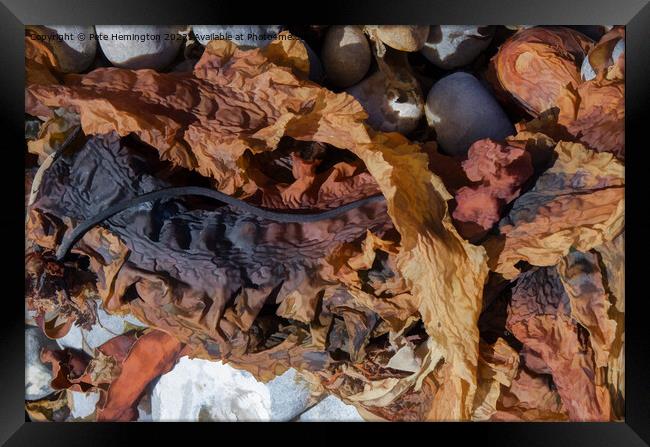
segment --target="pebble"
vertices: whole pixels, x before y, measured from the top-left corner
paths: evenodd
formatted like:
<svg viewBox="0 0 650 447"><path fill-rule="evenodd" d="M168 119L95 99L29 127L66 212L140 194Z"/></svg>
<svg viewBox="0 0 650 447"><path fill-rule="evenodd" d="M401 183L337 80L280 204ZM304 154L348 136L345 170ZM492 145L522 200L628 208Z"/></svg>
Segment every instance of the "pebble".
<svg viewBox="0 0 650 447"><path fill-rule="evenodd" d="M325 72L322 64L319 57L314 51L307 43L303 41L308 54L309 66L309 80L317 83L321 83L325 77Z"/></svg>
<svg viewBox="0 0 650 447"><path fill-rule="evenodd" d="M68 390L67 393L68 401L68 405L71 410L71 417L77 419L85 418L94 413L96 409L96 405L100 398L100 394L99 391L82 392L78 391L72 391Z"/></svg>
<svg viewBox="0 0 650 447"><path fill-rule="evenodd" d="M361 104L369 116L367 120L368 124L377 130L389 132L394 131L407 134L416 128L423 116L422 97L419 104L416 99L402 95L392 94L386 90L385 75L378 71L358 84L345 90Z"/></svg>
<svg viewBox="0 0 650 447"><path fill-rule="evenodd" d="M68 405L71 410L71 412L69 420L73 421L85 418L94 414L96 409L96 406L100 398L100 391L94 391L85 392L67 390ZM151 415L143 407L142 403L147 399L146 394L141 400L137 408L139 414L137 420L139 422L151 422Z"/></svg>
<svg viewBox="0 0 650 447"><path fill-rule="evenodd" d="M270 391L271 399L271 421L288 421L292 419L303 410L308 407L311 401L311 395L309 383L300 377L295 369L289 369L285 373L266 384Z"/></svg>
<svg viewBox="0 0 650 447"><path fill-rule="evenodd" d="M137 422L154 422L151 413L151 396L145 390L145 395L141 399L138 404L137 411L138 409L138 415ZM147 389L152 385L150 384Z"/></svg>
<svg viewBox="0 0 650 447"><path fill-rule="evenodd" d="M589 62L588 57L584 57L581 67L581 76L583 80L587 81L595 78L596 74L591 65Z"/></svg>
<svg viewBox="0 0 650 447"><path fill-rule="evenodd" d="M446 154L462 156L466 154L471 144L479 139L490 138L497 140L502 140L516 131L508 119L505 113L489 91L471 74L464 72L456 72L441 79L433 86L428 95L425 110L428 123L435 129L439 146Z"/></svg>
<svg viewBox="0 0 650 447"><path fill-rule="evenodd" d="M52 348L56 348L56 343L46 337L38 327L29 326L25 328L25 399L30 400L34 400L42 398L55 391L50 385L52 378L51 368L47 365L42 363L40 357L41 349L47 347Z"/></svg>
<svg viewBox="0 0 650 447"><path fill-rule="evenodd" d="M324 38L321 54L322 62L329 81L334 85L340 87L349 87L361 81L369 69L371 61L371 53L369 44L362 29L357 26L332 26L328 30Z"/></svg>
<svg viewBox="0 0 650 447"><path fill-rule="evenodd" d="M28 309L26 305L25 307L25 324L31 326L38 326L38 325L35 320L37 313L36 311Z"/></svg>
<svg viewBox="0 0 650 447"><path fill-rule="evenodd" d="M193 25L192 29L197 41L206 46L212 39L230 40L239 46L245 48L261 48L267 45L281 32L283 27L280 25Z"/></svg>
<svg viewBox="0 0 650 447"><path fill-rule="evenodd" d="M321 401L316 405L301 415L296 421L300 422L363 422L365 421L353 405L348 405L334 395L330 395Z"/></svg>
<svg viewBox="0 0 650 447"><path fill-rule="evenodd" d="M310 389L306 382L298 380L295 370L290 369L282 375L267 383L258 382L251 373L219 362L183 357L171 371L160 378L153 390L151 397L151 415L153 421L289 421L308 407L310 402Z"/></svg>
<svg viewBox="0 0 650 447"><path fill-rule="evenodd" d="M179 49L185 40L179 33L186 27L180 26L165 26L143 25L125 26L103 25L97 25L96 30L100 38L100 46L107 59L116 67L135 69L150 69L161 70L170 65L178 53Z"/></svg>
<svg viewBox="0 0 650 447"><path fill-rule="evenodd" d="M621 55L625 52L625 41L624 39L620 39L616 44L612 52L612 59L615 63Z"/></svg>
<svg viewBox="0 0 650 447"><path fill-rule="evenodd" d="M134 326L146 327L147 326L132 315L121 316L108 314L99 304L97 307L97 320L90 330L85 330L74 324L66 335L56 340L60 348L70 348L83 350L92 356L93 350L113 338L124 333L125 329L127 323Z"/></svg>
<svg viewBox="0 0 650 447"><path fill-rule="evenodd" d="M431 26L427 40L420 52L432 63L440 68L448 70L466 65L473 61L490 43L494 34L495 27L491 26L442 25Z"/></svg>
<svg viewBox="0 0 650 447"><path fill-rule="evenodd" d="M90 39L90 35L95 33L95 28L91 26L46 25L32 28L42 35L55 37L47 41L58 60L60 68L63 73L80 73L89 67L95 58L97 46L97 40ZM61 39L56 39L57 36L61 36Z"/></svg>

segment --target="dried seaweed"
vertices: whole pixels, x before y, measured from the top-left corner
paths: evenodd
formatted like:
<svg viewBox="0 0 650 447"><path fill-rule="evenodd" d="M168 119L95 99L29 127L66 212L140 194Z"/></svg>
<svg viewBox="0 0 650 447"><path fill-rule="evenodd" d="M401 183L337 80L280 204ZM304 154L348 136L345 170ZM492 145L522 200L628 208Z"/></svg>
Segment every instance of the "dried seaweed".
<svg viewBox="0 0 650 447"><path fill-rule="evenodd" d="M335 394L370 420L591 421L621 420L624 415L624 57L611 61L612 46L625 32L616 27L596 44L576 31L562 27L536 27L512 33L498 49L491 65L501 100L523 108L536 118L517 123L518 133L501 141L485 139L474 142L466 157L441 155L430 132L417 130L424 142L413 142L397 132L378 132L359 102L308 80L310 64L306 46L286 32L264 48L245 50L223 39L210 42L190 72L96 68L85 74L61 75L54 52L47 44L26 38L26 112L36 118L26 147L38 165L26 170L26 301L35 321L50 338L60 338L75 325L89 330L95 322L97 301L109 313L134 315L150 328L122 333L92 351L45 349L41 359L52 366L54 395L25 404L33 420L64 420L70 417L64 390L101 393L93 419L103 421L136 420L138 403L153 380L171 369L181 355L223 361L266 382L294 367L319 391ZM248 205L247 209L191 194L167 196L125 207L88 230L67 255L55 260L55 254L73 230L112 206L170 187L214 188ZM379 67L395 97L421 98L421 80L402 51L385 48L375 28L369 27ZM331 211L369 197L376 198L329 217L302 222L276 221L257 209L292 215ZM586 56L598 76L583 83L579 65Z"/></svg>
<svg viewBox="0 0 650 447"><path fill-rule="evenodd" d="M610 420L611 407L609 394L605 386L602 371L594 361L593 349L588 338L583 335L584 329L573 320L570 301L555 267L540 267L521 274L514 289L508 311L507 328L546 364L550 371L559 394L571 420L582 421L601 421Z"/></svg>
<svg viewBox="0 0 650 447"><path fill-rule="evenodd" d="M573 247L581 251L587 251L612 239L622 232L624 223L624 166L609 153L596 153L577 143L558 142L554 150L556 158L552 167L539 177L534 187L517 199L509 213L499 224L500 236L490 239L486 244L494 270L509 278L515 277L519 271L514 265L523 260L532 265L543 266L555 265Z"/></svg>
<svg viewBox="0 0 650 447"><path fill-rule="evenodd" d="M511 95L530 113L535 116L554 106L563 89L568 85L576 87L580 84L580 64L594 44L591 40L579 32L565 27L534 27L519 31L502 45L492 62L500 85Z"/></svg>
<svg viewBox="0 0 650 447"><path fill-rule="evenodd" d="M273 150L284 135L300 140L320 141L345 149L349 138L368 141L361 121L366 114L353 98L346 94L336 94L294 76L292 69L302 73L307 62L307 51L298 41L279 39L263 49L243 51L230 41L211 41L192 73L158 73L152 70L132 70L112 68L99 68L86 75L69 75L65 77L65 85L46 85L28 82L27 93L46 107L66 107L78 110L84 134L102 134L115 131L122 136L132 133L159 151L161 158L216 179L221 191L232 194L242 189L248 195L256 190L249 182L240 158L248 149L253 153ZM29 103L26 112L36 114Z"/></svg>
<svg viewBox="0 0 650 447"><path fill-rule="evenodd" d="M52 364L54 378L51 385L56 389L87 392L93 390L100 391L100 399L97 405L97 421L126 421L135 419L137 415L137 405L146 386L154 379L171 369L181 354L182 346L176 338L160 331L151 331L141 335L131 332L114 338L97 348L97 355L92 358L85 353L69 349L55 351L46 349L42 354L43 361Z"/></svg>

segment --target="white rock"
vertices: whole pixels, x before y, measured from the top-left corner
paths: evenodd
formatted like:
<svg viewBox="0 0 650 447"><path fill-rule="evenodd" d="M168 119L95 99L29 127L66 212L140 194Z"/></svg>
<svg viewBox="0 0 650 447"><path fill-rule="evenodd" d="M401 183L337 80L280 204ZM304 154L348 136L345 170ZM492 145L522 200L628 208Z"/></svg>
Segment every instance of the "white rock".
<svg viewBox="0 0 650 447"><path fill-rule="evenodd" d="M624 39L620 39L615 46L612 52L612 62L616 62L621 55L625 52L625 41Z"/></svg>
<svg viewBox="0 0 650 447"><path fill-rule="evenodd" d="M86 330L74 325L71 327L69 332L63 337L56 340L61 348L71 348L83 350L92 355L94 349L111 339L125 332L125 327L127 323L135 326L146 327L146 324L140 321L132 315L128 314L124 316L114 315L109 314L98 304L97 311L97 320L90 330Z"/></svg>
<svg viewBox="0 0 650 447"><path fill-rule="evenodd" d="M152 417L151 412L144 409L139 405L137 408L138 410L138 416L137 421L140 422L153 422L153 418Z"/></svg>
<svg viewBox="0 0 650 447"><path fill-rule="evenodd" d="M313 407L301 415L297 420L300 422L331 422L335 421L344 422L363 422L365 421L354 406L346 404L334 395L330 395Z"/></svg>
<svg viewBox="0 0 650 447"><path fill-rule="evenodd" d="M588 57L584 57L581 67L581 76L583 80L587 81L595 78L596 74L591 65L589 62Z"/></svg>
<svg viewBox="0 0 650 447"><path fill-rule="evenodd" d="M294 369L290 369L282 375L265 384L270 391L271 401L271 420L276 421L289 421L306 408L307 408L310 402L310 390L309 385L305 380L301 379Z"/></svg>
<svg viewBox="0 0 650 447"><path fill-rule="evenodd" d="M45 347L56 348L56 343L46 337L38 327L29 326L25 328L25 399L33 400L42 398L55 391L50 385L52 377L51 368L41 362L40 357L41 349Z"/></svg>
<svg viewBox="0 0 650 447"><path fill-rule="evenodd" d="M388 91L385 77L382 72L378 71L358 84L347 89L347 93L357 99L369 116L367 121L374 129L389 132L395 131L406 134L414 130L423 116L422 98L409 97L405 94L401 95L396 92Z"/></svg>
<svg viewBox="0 0 650 447"><path fill-rule="evenodd" d="M178 33L185 28L181 26L169 26L135 25L131 26L97 25L96 30L101 39L100 44L102 50L107 59L115 66L123 68L136 69L143 69L147 68L159 70L168 66L175 58L184 40L183 36Z"/></svg>
<svg viewBox="0 0 650 447"><path fill-rule="evenodd" d="M490 138L501 140L514 133L514 128L508 119L505 113L489 91L471 74L463 72L457 72L441 79L433 86L428 95L425 110L428 123L435 129L438 143L443 151L451 155L464 155L472 143L483 138Z"/></svg>
<svg viewBox="0 0 650 447"><path fill-rule="evenodd" d="M295 371L289 370L283 375L266 384L259 382L249 373L218 362L182 357L172 371L162 376L154 387L151 397L152 421L288 421L308 407L310 395L308 385L295 381Z"/></svg>
<svg viewBox="0 0 650 447"><path fill-rule="evenodd" d="M74 418L84 418L94 413L96 409L96 405L100 397L100 393L97 391L93 391L85 393L83 392L73 391L67 390L68 404L71 410L71 416Z"/></svg>
<svg viewBox="0 0 650 447"><path fill-rule="evenodd" d="M230 40L241 47L256 47L261 48L267 45L282 31L282 25L193 25L192 29L196 38L201 44L205 45L212 40Z"/></svg>
<svg viewBox="0 0 650 447"><path fill-rule="evenodd" d="M587 81L595 78L596 74L591 65L587 56L583 60L581 67L581 76L583 80ZM618 59L625 51L625 39L620 39L616 44L612 50L610 63L612 64L615 63Z"/></svg>
<svg viewBox="0 0 650 447"><path fill-rule="evenodd" d="M271 410L270 392L263 384L256 381L249 373L236 370L220 363L183 357L173 370L161 377L152 392L152 417L154 421L247 421L270 420Z"/></svg>
<svg viewBox="0 0 650 447"><path fill-rule="evenodd" d="M75 349L84 350L83 334L81 328L73 324L69 330L66 335L60 338L56 339L56 343L57 343L60 349L70 348Z"/></svg>
<svg viewBox="0 0 650 447"><path fill-rule="evenodd" d="M37 326L37 324L34 318L36 317L37 313L36 311L28 309L26 305L25 308L25 324L31 326Z"/></svg>
<svg viewBox="0 0 650 447"><path fill-rule="evenodd" d="M103 344L109 340L125 332L125 327L127 323L135 326L146 327L146 325L130 314L123 316L109 314L102 308L98 306L97 315L97 322L92 326L91 331L83 330L84 337L86 342L91 348L95 348Z"/></svg>
<svg viewBox="0 0 650 447"><path fill-rule="evenodd" d="M440 25L430 26L430 31L426 42L421 52L430 62L439 67L445 69L452 69L466 65L473 61L489 44L494 34L494 26Z"/></svg>
<svg viewBox="0 0 650 447"><path fill-rule="evenodd" d="M65 73L78 73L88 68L95 58L97 45L97 40L90 38L91 34L95 34L95 28L91 26L46 25L33 27L40 35L49 37L47 41L60 64L61 71Z"/></svg>
<svg viewBox="0 0 650 447"><path fill-rule="evenodd" d="M339 87L347 87L355 84L363 79L370 66L371 60L371 53L369 44L362 29L357 26L332 26L328 30L324 38L321 56L324 69L330 82Z"/></svg>

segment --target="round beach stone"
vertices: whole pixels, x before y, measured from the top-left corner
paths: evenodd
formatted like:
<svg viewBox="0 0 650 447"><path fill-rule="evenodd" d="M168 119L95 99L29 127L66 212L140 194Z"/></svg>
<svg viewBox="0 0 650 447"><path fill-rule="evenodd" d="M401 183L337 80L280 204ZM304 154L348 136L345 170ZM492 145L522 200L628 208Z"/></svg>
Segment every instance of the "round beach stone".
<svg viewBox="0 0 650 447"><path fill-rule="evenodd" d="M368 114L367 121L374 129L389 132L394 131L407 134L416 128L423 115L422 98L411 97L405 94L401 95L388 90L386 79L382 72L378 71L358 84L345 90L360 103Z"/></svg>
<svg viewBox="0 0 650 447"><path fill-rule="evenodd" d="M321 53L322 62L329 81L339 87L348 87L361 81L369 69L371 61L371 54L370 47L361 27L357 26L331 26L325 36Z"/></svg>
<svg viewBox="0 0 650 447"><path fill-rule="evenodd" d="M433 64L443 69L452 69L466 65L473 61L489 44L494 34L495 26L438 25L430 26L430 31L426 42L420 52Z"/></svg>
<svg viewBox="0 0 650 447"><path fill-rule="evenodd" d="M450 155L465 155L471 144L480 139L487 138L501 140L510 135L514 134L514 128L508 119L505 113L489 91L471 74L464 72L456 72L441 79L433 86L428 95L425 107L425 112L428 123L435 129L438 143L442 151Z"/></svg>
<svg viewBox="0 0 650 447"><path fill-rule="evenodd" d="M116 67L134 69L152 69L159 70L167 67L175 58L184 40L183 36L179 32L183 30L185 26L164 26L142 25L127 26L97 25L96 30L100 38L100 46L107 59Z"/></svg>
<svg viewBox="0 0 650 447"><path fill-rule="evenodd" d="M322 64L319 57L316 53L307 43L303 41L308 54L309 66L309 79L314 82L320 83L324 80L325 76L325 72Z"/></svg>
<svg viewBox="0 0 650 447"><path fill-rule="evenodd" d="M78 73L83 71L89 67L95 58L97 46L97 41L94 39L90 39L90 35L95 33L95 28L91 26L46 25L33 27L40 35L48 37L47 43L51 47L53 52L57 58L60 68L63 73Z"/></svg>
<svg viewBox="0 0 650 447"><path fill-rule="evenodd" d="M241 47L248 48L261 48L267 45L282 31L282 25L193 25L192 29L197 41L206 46L212 40L229 40Z"/></svg>

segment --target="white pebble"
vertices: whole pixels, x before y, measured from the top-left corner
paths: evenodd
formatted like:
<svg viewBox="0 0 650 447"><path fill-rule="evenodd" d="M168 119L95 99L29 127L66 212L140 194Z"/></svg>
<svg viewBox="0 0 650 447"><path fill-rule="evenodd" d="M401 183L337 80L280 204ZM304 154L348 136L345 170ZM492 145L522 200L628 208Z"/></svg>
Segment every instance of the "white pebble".
<svg viewBox="0 0 650 447"><path fill-rule="evenodd" d="M369 116L367 121L370 126L377 130L389 132L395 131L406 134L414 130L423 116L423 99L416 96L417 92L401 92L388 89L386 79L382 72L378 71L358 84L345 90L359 101Z"/></svg>
<svg viewBox="0 0 650 447"><path fill-rule="evenodd" d="M282 30L282 25L193 25L192 29L197 41L206 46L212 40L229 40L241 47L249 48L254 47L261 48L269 44Z"/></svg>
<svg viewBox="0 0 650 447"><path fill-rule="evenodd" d="M128 26L96 25L97 33L100 37L100 46L105 56L114 66L132 69L143 69L147 68L158 70L165 68L174 60L184 40L183 36L179 32L183 30L184 26L163 26L141 25Z"/></svg>
<svg viewBox="0 0 650 447"><path fill-rule="evenodd" d="M94 413L96 409L96 405L100 398L100 394L99 391L91 391L87 392L73 391L67 390L68 404L71 410L71 416L74 418L85 418Z"/></svg>
<svg viewBox="0 0 650 447"><path fill-rule="evenodd" d="M42 398L48 395L54 391L50 384L52 377L51 368L47 365L42 363L40 357L41 349L45 347L56 349L56 344L42 333L41 328L30 326L25 328L25 399L34 400Z"/></svg>
<svg viewBox="0 0 650 447"><path fill-rule="evenodd" d="M28 309L26 305L25 307L25 324L31 326L38 326L38 325L35 320L37 313L36 311Z"/></svg>
<svg viewBox="0 0 650 447"><path fill-rule="evenodd" d="M56 339L56 342L61 350L66 348L84 350L83 333L81 328L73 324L67 333L62 337ZM86 349L87 353L90 350Z"/></svg>
<svg viewBox="0 0 650 447"><path fill-rule="evenodd" d="M426 42L421 52L430 62L439 67L445 69L452 69L466 65L473 61L489 44L492 39L494 32L494 26L439 25L430 26L430 31Z"/></svg>
<svg viewBox="0 0 650 447"><path fill-rule="evenodd" d="M583 80L587 81L595 78L596 74L591 65L589 62L588 57L584 57L581 67L581 76Z"/></svg>
<svg viewBox="0 0 650 447"><path fill-rule="evenodd" d="M625 53L625 41L624 39L620 39L615 46L612 52L612 61L615 62L617 61L621 54Z"/></svg>
<svg viewBox="0 0 650 447"><path fill-rule="evenodd" d="M124 333L128 323L132 326L146 327L146 325L133 316L129 314L125 316L113 315L107 313L102 307L98 306L97 315L97 320L90 330L83 330L84 338L87 345L93 349L98 347L115 337Z"/></svg>
<svg viewBox="0 0 650 447"><path fill-rule="evenodd" d="M306 408L308 407L311 398L310 387L308 383L298 375L295 369L289 369L283 374L273 379L265 385L269 390L271 399L271 421L289 421Z"/></svg>
<svg viewBox="0 0 650 447"><path fill-rule="evenodd" d="M353 405L348 405L334 395L330 395L306 412L301 415L298 419L299 422L332 422L336 421L343 422L363 422L365 421Z"/></svg>
<svg viewBox="0 0 650 447"><path fill-rule="evenodd" d="M95 348L100 346L109 340L124 333L128 323L132 326L146 327L146 325L130 314L123 316L108 314L99 304L97 307L97 320L90 330L83 329L78 326L73 325L65 336L57 339L58 345L62 348L69 348L83 350L89 354L92 355Z"/></svg>
<svg viewBox="0 0 650 447"><path fill-rule="evenodd" d="M514 133L514 128L508 119L505 113L489 91L471 74L463 72L457 72L441 79L433 86L428 95L425 110L428 123L435 129L438 143L443 151L450 155L465 155L471 144L480 139L487 138L501 140Z"/></svg>
<svg viewBox="0 0 650 447"><path fill-rule="evenodd" d="M33 27L40 35L49 37L47 42L57 58L60 68L63 73L78 73L83 71L88 68L95 58L97 45L97 41L89 37L96 32L93 26L46 25L42 26Z"/></svg>

